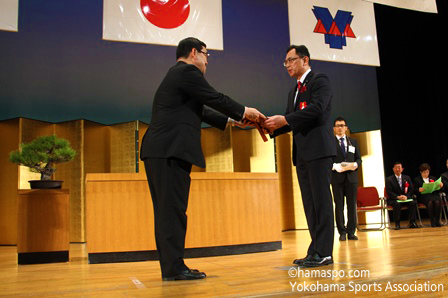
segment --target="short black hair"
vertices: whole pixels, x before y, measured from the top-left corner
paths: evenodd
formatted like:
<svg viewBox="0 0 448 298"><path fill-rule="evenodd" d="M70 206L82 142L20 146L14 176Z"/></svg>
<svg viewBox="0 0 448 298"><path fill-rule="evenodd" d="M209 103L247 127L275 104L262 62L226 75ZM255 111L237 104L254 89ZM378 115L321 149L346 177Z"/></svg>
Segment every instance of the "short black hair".
<svg viewBox="0 0 448 298"><path fill-rule="evenodd" d="M203 47L206 47L206 44L198 39L193 37L189 37L180 41L177 47L176 54L176 60L182 57L183 58L187 58L192 50L194 47L197 51L201 51Z"/></svg>
<svg viewBox="0 0 448 298"><path fill-rule="evenodd" d="M335 127L336 122L340 121L344 121L345 123L345 125L347 125L347 121L342 117L337 117L334 121L334 125Z"/></svg>
<svg viewBox="0 0 448 298"><path fill-rule="evenodd" d="M394 163L394 167L396 165L401 165L403 168L403 163L399 161L397 161Z"/></svg>
<svg viewBox="0 0 448 298"><path fill-rule="evenodd" d="M430 167L428 163L422 163L419 168L420 172L422 172L426 170L430 170Z"/></svg>
<svg viewBox="0 0 448 298"><path fill-rule="evenodd" d="M305 45L290 45L287 49L286 53L287 53L293 49L295 49L297 55L301 58L305 57L306 55L309 59L309 65L311 61L311 59L309 51Z"/></svg>

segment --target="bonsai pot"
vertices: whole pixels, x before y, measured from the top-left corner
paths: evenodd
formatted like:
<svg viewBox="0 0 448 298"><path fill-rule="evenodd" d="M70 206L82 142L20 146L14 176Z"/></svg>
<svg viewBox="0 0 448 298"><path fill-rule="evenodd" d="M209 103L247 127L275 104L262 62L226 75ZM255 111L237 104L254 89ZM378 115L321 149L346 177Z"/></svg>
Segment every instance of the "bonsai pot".
<svg viewBox="0 0 448 298"><path fill-rule="evenodd" d="M29 180L30 185L31 189L61 189L63 181L61 180Z"/></svg>

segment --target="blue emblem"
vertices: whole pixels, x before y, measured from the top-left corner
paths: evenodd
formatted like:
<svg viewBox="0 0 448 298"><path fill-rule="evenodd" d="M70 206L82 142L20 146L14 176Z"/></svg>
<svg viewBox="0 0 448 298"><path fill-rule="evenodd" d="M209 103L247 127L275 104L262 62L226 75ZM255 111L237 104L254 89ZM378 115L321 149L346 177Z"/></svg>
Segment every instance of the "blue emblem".
<svg viewBox="0 0 448 298"><path fill-rule="evenodd" d="M313 32L316 33L324 34L325 38L325 43L329 44L330 48L339 49L343 49L343 46L347 46L346 38L356 38L356 37L350 25L353 19L352 13L347 11L338 10L335 17L333 18L328 8L314 6L313 12L317 20L317 23Z"/></svg>

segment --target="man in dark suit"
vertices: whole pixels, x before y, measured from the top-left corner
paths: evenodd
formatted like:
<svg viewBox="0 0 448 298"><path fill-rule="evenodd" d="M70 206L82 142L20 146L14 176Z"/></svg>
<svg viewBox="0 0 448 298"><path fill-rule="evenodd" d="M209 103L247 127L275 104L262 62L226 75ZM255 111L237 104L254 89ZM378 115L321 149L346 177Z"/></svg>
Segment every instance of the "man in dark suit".
<svg viewBox="0 0 448 298"><path fill-rule="evenodd" d="M335 205L335 213L336 225L340 236L339 240L344 242L347 238L350 240L359 240L355 234L357 221L357 215L356 204L358 181L358 169L362 162L361 157L360 150L356 139L351 138L346 135L347 125L344 118L338 117L334 122L333 128L335 135L334 141L336 148L337 155L333 160L333 166L332 179L331 183L333 192L333 197ZM348 216L347 226L345 226L344 209L344 196L347 203L347 218Z"/></svg>
<svg viewBox="0 0 448 298"><path fill-rule="evenodd" d="M206 278L205 273L189 269L183 262L187 219L186 213L190 186L190 173L192 164L205 168L205 161L201 146L201 125L202 121L224 130L228 121L228 117L238 121L244 119L256 121L266 118L260 112L253 108L245 107L224 94L218 92L208 84L204 77L206 70L208 55L205 43L195 38L187 38L179 42L176 53L177 64L170 68L155 94L150 125L144 136L141 148L141 158L144 162L154 209L156 245L159 257L163 280L188 280ZM212 107L214 111L205 106ZM222 112L225 116L215 111Z"/></svg>
<svg viewBox="0 0 448 298"><path fill-rule="evenodd" d="M308 50L304 45L298 46L293 45L288 48L284 64L290 76L297 80L293 89L290 91L285 115L278 115L270 117L263 124L266 130L272 133L271 138L289 131L293 131L293 162L296 167L307 223L311 237L311 243L305 258L294 260L295 264L305 267L315 267L334 263L332 255L334 238L334 219L332 198L330 188L332 159L336 154L331 118L331 109L332 93L328 77L323 74L314 73L310 67L310 55Z"/></svg>
<svg viewBox="0 0 448 298"><path fill-rule="evenodd" d="M392 175L386 178L386 187L387 201L388 205L393 207L393 215L395 223L395 230L399 230L401 228L400 225L401 207L407 205L409 208L409 228L418 228L418 225L415 223L417 211L417 202L412 199L413 189L412 182L410 177L402 174L404 169L401 162L395 162L393 168L394 175ZM402 202L408 200L412 200L408 202Z"/></svg>

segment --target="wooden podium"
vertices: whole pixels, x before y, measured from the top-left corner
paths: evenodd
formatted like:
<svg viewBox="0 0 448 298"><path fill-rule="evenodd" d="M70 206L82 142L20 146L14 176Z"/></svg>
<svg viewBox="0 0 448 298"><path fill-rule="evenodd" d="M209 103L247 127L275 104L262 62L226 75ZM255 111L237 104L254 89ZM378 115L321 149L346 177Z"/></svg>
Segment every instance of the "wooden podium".
<svg viewBox="0 0 448 298"><path fill-rule="evenodd" d="M38 190L18 190L18 229L17 242L18 264L32 264L62 262L68 262L69 260L69 190L65 189L54 189L44 190L40 189Z"/></svg>
<svg viewBox="0 0 448 298"><path fill-rule="evenodd" d="M185 257L202 257L265 251L281 249L281 235L280 206L278 186L278 177L276 173L191 173L191 185L188 209L188 222ZM89 263L154 260L158 258L155 245L153 207L145 173L127 173L119 174L112 173L108 174L86 174L86 225L87 247Z"/></svg>

